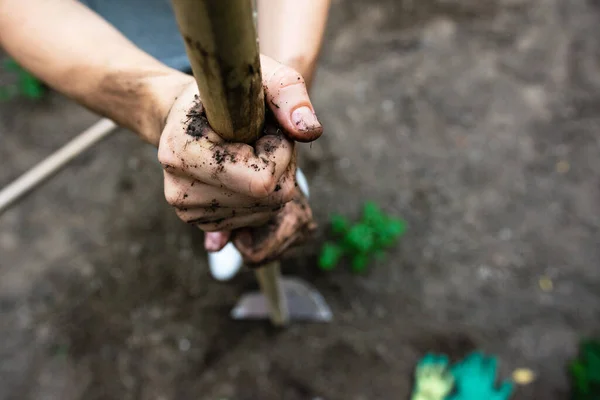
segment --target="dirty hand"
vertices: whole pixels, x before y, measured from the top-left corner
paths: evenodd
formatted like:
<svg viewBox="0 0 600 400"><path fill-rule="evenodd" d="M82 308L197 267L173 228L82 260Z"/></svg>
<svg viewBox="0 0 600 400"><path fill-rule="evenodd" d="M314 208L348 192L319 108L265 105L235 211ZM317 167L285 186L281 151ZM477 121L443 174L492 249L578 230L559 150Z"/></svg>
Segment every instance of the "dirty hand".
<svg viewBox="0 0 600 400"><path fill-rule="evenodd" d="M309 142L318 138L322 133L322 127L315 115L302 76L296 71L265 56L261 56L261 64L266 103L272 112L277 125L266 130L267 134L251 146L246 144L225 142L208 125L204 117L195 82L186 87L175 101L169 113L159 142L158 157L164 169L164 187L166 200L173 206L181 219L206 231L205 246L209 251L219 251L228 241L232 229L262 225L296 195L295 176L296 169L294 141Z"/></svg>

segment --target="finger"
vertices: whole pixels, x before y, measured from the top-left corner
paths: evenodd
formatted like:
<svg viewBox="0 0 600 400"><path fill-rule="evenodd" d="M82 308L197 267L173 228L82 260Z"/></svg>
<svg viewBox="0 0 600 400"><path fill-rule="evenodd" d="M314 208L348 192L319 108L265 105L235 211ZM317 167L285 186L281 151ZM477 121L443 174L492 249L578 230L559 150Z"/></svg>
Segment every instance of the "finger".
<svg viewBox="0 0 600 400"><path fill-rule="evenodd" d="M478 352L474 352L472 353L466 357L464 361L466 366L467 365L472 366L479 369L484 361L484 357L483 353Z"/></svg>
<svg viewBox="0 0 600 400"><path fill-rule="evenodd" d="M444 369L443 375L443 379L449 382L453 383L454 381L454 377L450 370L448 369Z"/></svg>
<svg viewBox="0 0 600 400"><path fill-rule="evenodd" d="M231 231L221 231L219 232L206 232L204 244L205 244L205 249L209 252L213 252L220 251L228 242L231 235Z"/></svg>
<svg viewBox="0 0 600 400"><path fill-rule="evenodd" d="M297 71L261 54L261 65L266 101L278 122L292 139L301 142L310 142L321 136L323 129L315 114L303 77Z"/></svg>
<svg viewBox="0 0 600 400"><path fill-rule="evenodd" d="M250 210L255 210L261 208L278 207L293 199L295 192L295 182L292 175L295 168L295 162L287 167L289 168L281 178L271 194L267 197L258 199L236 193L227 189L222 188L202 183L189 178L166 173L164 177L165 185L165 196L169 204L179 209L208 208L215 210L222 208L233 208L237 209L246 208Z"/></svg>
<svg viewBox="0 0 600 400"><path fill-rule="evenodd" d="M462 362L458 362L460 363L457 363L450 368L450 370L453 376L459 376L463 374L465 368L463 363Z"/></svg>
<svg viewBox="0 0 600 400"><path fill-rule="evenodd" d="M257 145L257 150L248 145L237 143L216 143L204 137L196 138L166 129L161 138L161 143L159 147L159 160L166 171L173 175L186 176L210 185L221 186L234 192L255 198L261 198L266 197L273 192L278 182L294 155L294 148L293 143L282 135L269 135L261 139Z"/></svg>
<svg viewBox="0 0 600 400"><path fill-rule="evenodd" d="M512 393L514 389L514 385L512 382L508 381L504 381L499 389L496 393L495 399L499 400L504 399L508 399Z"/></svg>
<svg viewBox="0 0 600 400"><path fill-rule="evenodd" d="M438 355L436 363L445 368L449 365L449 358L447 355L441 354L439 355Z"/></svg>
<svg viewBox="0 0 600 400"><path fill-rule="evenodd" d="M282 206L271 207L233 208L176 208L176 214L183 221L193 225L215 223L219 223L232 218L245 216L260 213L274 212L280 210Z"/></svg>
<svg viewBox="0 0 600 400"><path fill-rule="evenodd" d="M227 230L232 230L247 227L252 227L261 226L265 224L274 216L274 212L265 212L261 213L257 213L225 219L207 223L197 224L198 227L206 232L213 232Z"/></svg>
<svg viewBox="0 0 600 400"><path fill-rule="evenodd" d="M421 360L419 363L420 366L425 366L430 364L434 362L435 358L435 355L431 353L427 353Z"/></svg>
<svg viewBox="0 0 600 400"><path fill-rule="evenodd" d="M485 357L482 363L483 368L487 375L491 377L494 381L496 378L497 366L498 362L496 358L491 356L489 357Z"/></svg>

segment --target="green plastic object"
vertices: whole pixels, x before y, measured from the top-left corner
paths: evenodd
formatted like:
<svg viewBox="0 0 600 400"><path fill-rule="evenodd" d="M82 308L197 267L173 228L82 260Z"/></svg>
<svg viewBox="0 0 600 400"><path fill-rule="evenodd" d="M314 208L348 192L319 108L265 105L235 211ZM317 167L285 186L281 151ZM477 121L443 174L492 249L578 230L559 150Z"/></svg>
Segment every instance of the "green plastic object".
<svg viewBox="0 0 600 400"><path fill-rule="evenodd" d="M4 86L0 86L0 101L5 101L17 97L24 97L30 99L38 99L42 98L46 91L44 84L24 69L13 60L5 60L4 67L5 69L16 74L17 76L17 83L12 85Z"/></svg>
<svg viewBox="0 0 600 400"><path fill-rule="evenodd" d="M512 382L508 381L503 382L498 388L496 385L497 363L497 358L491 356L487 356L479 352L473 352L464 359L454 365L451 369L455 384L455 390L445 400L508 400L511 396L515 387Z"/></svg>
<svg viewBox="0 0 600 400"><path fill-rule="evenodd" d="M353 226L348 219L340 215L332 215L331 220L331 229L337 242L328 242L324 244L319 259L319 268L329 271L334 269L345 256L349 258L352 271L358 273L364 272L373 258L381 259L384 255L385 250L394 245L399 238L405 233L407 226L405 221L385 215L378 205L373 202L366 202L363 207L361 220Z"/></svg>
<svg viewBox="0 0 600 400"><path fill-rule="evenodd" d="M569 366L569 370L572 384L572 400L600 400L600 340L584 340L580 345L580 349L578 358L572 361Z"/></svg>
<svg viewBox="0 0 600 400"><path fill-rule="evenodd" d="M411 400L444 400L451 391L454 384L454 378L449 369L449 360L447 356L443 355L438 355L430 353L421 359L417 365L415 376L415 384Z"/></svg>

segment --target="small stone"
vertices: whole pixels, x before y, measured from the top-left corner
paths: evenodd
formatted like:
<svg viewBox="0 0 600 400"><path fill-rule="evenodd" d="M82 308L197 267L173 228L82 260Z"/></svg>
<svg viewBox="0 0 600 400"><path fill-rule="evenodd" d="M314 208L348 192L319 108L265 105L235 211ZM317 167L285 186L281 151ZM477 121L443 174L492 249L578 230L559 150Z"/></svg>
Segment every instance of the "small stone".
<svg viewBox="0 0 600 400"><path fill-rule="evenodd" d="M138 256L141 254L143 247L144 246L140 243L132 243L129 247L129 251L130 255L134 256Z"/></svg>
<svg viewBox="0 0 600 400"><path fill-rule="evenodd" d="M513 381L519 385L527 385L533 382L536 378L536 374L532 370L525 368L519 368L514 371L513 370L512 377Z"/></svg>
<svg viewBox="0 0 600 400"><path fill-rule="evenodd" d="M564 161L559 161L556 165L556 172L560 174L566 174L570 169L570 164L566 161L562 160Z"/></svg>
<svg viewBox="0 0 600 400"><path fill-rule="evenodd" d="M482 280L487 280L491 278L493 274L492 270L489 266L485 265L482 265L478 268L477 273L478 277Z"/></svg>
<svg viewBox="0 0 600 400"><path fill-rule="evenodd" d="M350 167L350 159L345 157L343 158L341 158L338 162L339 167L343 169L346 169Z"/></svg>
<svg viewBox="0 0 600 400"><path fill-rule="evenodd" d="M179 341L178 346L180 351L182 352L186 352L191 348L191 344L189 340L186 338L181 338Z"/></svg>
<svg viewBox="0 0 600 400"><path fill-rule="evenodd" d="M508 228L503 228L499 233L499 238L504 241L507 241L511 239L512 237L512 231Z"/></svg>
<svg viewBox="0 0 600 400"><path fill-rule="evenodd" d="M385 308L379 305L375 307L374 312L374 313L377 318L383 319L387 316L387 312Z"/></svg>
<svg viewBox="0 0 600 400"><path fill-rule="evenodd" d="M381 107L384 112L390 112L394 110L395 105L394 101L387 99L383 101L382 100Z"/></svg>
<svg viewBox="0 0 600 400"><path fill-rule="evenodd" d="M539 279L539 286L542 291L547 292L551 292L553 289L553 285L554 287L552 280L549 278L544 276Z"/></svg>

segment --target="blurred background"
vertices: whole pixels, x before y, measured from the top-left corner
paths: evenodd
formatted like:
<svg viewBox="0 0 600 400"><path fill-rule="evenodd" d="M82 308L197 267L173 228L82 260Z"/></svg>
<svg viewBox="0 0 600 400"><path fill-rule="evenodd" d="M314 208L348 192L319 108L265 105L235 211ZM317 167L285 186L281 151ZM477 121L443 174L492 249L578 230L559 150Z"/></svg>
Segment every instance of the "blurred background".
<svg viewBox="0 0 600 400"><path fill-rule="evenodd" d="M228 314L240 295L255 286L251 272L245 272L226 284L210 278L200 231L180 222L163 198L162 175L154 150L123 129L98 145L0 217L0 399L30 400L305 399L342 400L408 399L416 361L430 350L459 358L475 348L499 356L501 378L522 367L535 372L534 382L517 388L514 399L568 399L567 362L575 356L580 337L600 335L600 2L596 0L335 0L333 4L312 98L326 133L315 144L302 146L300 164L311 182L311 201L321 228L308 250L285 261L286 272L312 281L333 308L335 319L331 324L297 324L278 332L265 323L232 322ZM40 100L16 99L0 103L0 186L7 184L99 118L54 92ZM342 267L326 274L315 266L330 214L340 213L354 219L367 199L408 221L408 232L384 260L374 263L363 276ZM0 71L0 80L9 80L7 71Z"/></svg>

